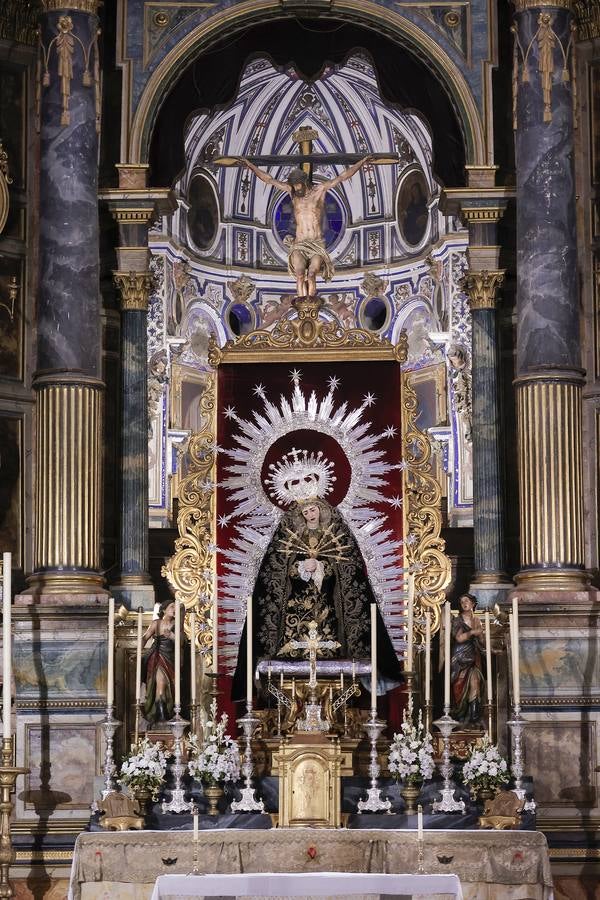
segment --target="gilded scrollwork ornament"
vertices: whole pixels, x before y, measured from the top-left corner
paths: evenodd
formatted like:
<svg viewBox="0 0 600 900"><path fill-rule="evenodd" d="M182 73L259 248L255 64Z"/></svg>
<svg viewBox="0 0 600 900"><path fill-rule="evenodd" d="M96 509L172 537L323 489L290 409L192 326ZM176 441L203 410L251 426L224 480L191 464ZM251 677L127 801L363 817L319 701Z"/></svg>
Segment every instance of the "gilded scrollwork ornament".
<svg viewBox="0 0 600 900"><path fill-rule="evenodd" d="M8 216L10 205L9 186L12 182L9 172L9 166L8 155L2 144L2 140L0 138L0 234L5 226Z"/></svg>

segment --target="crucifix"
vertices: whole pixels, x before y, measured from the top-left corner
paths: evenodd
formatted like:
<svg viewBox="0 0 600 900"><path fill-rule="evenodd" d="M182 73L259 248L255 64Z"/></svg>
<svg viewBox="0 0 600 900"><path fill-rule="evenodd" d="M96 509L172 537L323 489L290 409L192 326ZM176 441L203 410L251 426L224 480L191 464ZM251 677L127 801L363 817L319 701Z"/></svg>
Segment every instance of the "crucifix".
<svg viewBox="0 0 600 900"><path fill-rule="evenodd" d="M386 165L398 163L398 154L375 153L364 156L357 154L317 154L313 152L313 143L319 136L317 130L304 126L293 134L293 139L299 146L299 153L288 155L271 155L247 157L219 157L214 160L214 164L225 166L245 165L263 182L289 194L292 202L296 225L296 235L288 250L288 271L296 280L298 297L316 297L316 279L319 274L328 282L334 275L334 266L326 249L322 226L325 198L327 191L353 176L365 165ZM327 181L312 183L313 166L337 164L350 165L339 175ZM277 180L257 166L295 166L288 176L287 182Z"/></svg>
<svg viewBox="0 0 600 900"><path fill-rule="evenodd" d="M317 623L313 621L308 624L308 637L301 641L291 639L282 649L281 653L288 648L294 650L307 650L309 657L309 687L313 694L317 684L316 671L317 655L317 651L322 649L335 650L341 646L339 642L331 640L324 641L320 640Z"/></svg>

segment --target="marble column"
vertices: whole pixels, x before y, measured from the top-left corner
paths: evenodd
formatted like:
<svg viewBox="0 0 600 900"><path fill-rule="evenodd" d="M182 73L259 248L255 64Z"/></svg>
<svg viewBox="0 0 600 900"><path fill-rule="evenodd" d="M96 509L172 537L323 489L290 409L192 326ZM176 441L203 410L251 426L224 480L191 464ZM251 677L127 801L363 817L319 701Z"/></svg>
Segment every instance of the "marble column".
<svg viewBox="0 0 600 900"><path fill-rule="evenodd" d="M149 268L148 227L157 216L171 213L175 207L173 196L169 189L147 188L148 165L121 164L117 167L119 175L119 188L104 190L100 196L106 203L119 228L119 244L117 248L118 270L114 272L114 279L121 301L121 495L119 574L111 587L113 593L126 607L152 609L154 602L154 590L149 574L148 447L147 308L152 283Z"/></svg>
<svg viewBox="0 0 600 900"><path fill-rule="evenodd" d="M516 0L513 28L514 46L514 117L517 181L517 375L516 382L520 475L521 569L517 577L518 586L529 590L578 589L587 586L583 553L583 523L581 397L583 381L580 352L574 174L573 170L574 72L572 55L574 22L570 0Z"/></svg>
<svg viewBox="0 0 600 900"><path fill-rule="evenodd" d="M473 479L474 549L475 573L470 587L487 606L499 599L498 592L506 590L509 580L504 570L505 560L503 471L499 377L499 356L496 319L497 291L504 278L503 270L483 271L468 274L466 281L472 316Z"/></svg>
<svg viewBox="0 0 600 900"><path fill-rule="evenodd" d="M151 280L149 272L116 272L114 278L121 297L121 514L120 541L120 574L113 590L132 608L142 605L146 608L152 608L154 593L149 574L148 532L149 526L148 501L148 390L147 367L147 311Z"/></svg>
<svg viewBox="0 0 600 900"><path fill-rule="evenodd" d="M101 337L98 260L97 157L98 153L99 93L98 23L95 0L67 0L58 7L54 0L42 0L43 10L40 21L40 60L37 90L37 118L40 134L39 287L37 301L37 369L33 386L37 393L35 536L34 570L29 579L31 593L93 594L101 591L100 550L103 385L100 374Z"/></svg>

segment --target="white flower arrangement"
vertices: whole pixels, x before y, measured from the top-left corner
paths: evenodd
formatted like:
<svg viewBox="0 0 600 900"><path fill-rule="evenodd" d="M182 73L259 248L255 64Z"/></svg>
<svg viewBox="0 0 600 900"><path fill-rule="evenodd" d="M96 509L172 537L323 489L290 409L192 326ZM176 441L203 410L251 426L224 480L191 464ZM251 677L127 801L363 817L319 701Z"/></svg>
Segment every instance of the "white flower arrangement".
<svg viewBox="0 0 600 900"><path fill-rule="evenodd" d="M434 773L433 747L430 734L426 732L423 724L421 710L419 714L416 726L405 711L400 733L395 734L391 743L388 759L388 768L391 774L399 781L409 784L419 784L432 778Z"/></svg>
<svg viewBox="0 0 600 900"><path fill-rule="evenodd" d="M125 757L120 770L119 784L129 789L130 793L135 793L136 790L151 790L153 799L157 799L161 787L165 779L167 764L167 755L162 744L158 742L152 742L145 737L131 745L129 756Z"/></svg>
<svg viewBox="0 0 600 900"><path fill-rule="evenodd" d="M224 712L217 722L217 700L213 700L210 709L211 717L204 727L205 737L204 747L200 747L196 737L192 736L187 742L187 746L190 757L188 767L190 774L205 783L211 785L217 785L224 782L238 781L240 774L240 757L238 744L226 731L229 717Z"/></svg>
<svg viewBox="0 0 600 900"><path fill-rule="evenodd" d="M486 735L475 743L468 760L464 763L462 775L464 783L469 785L473 794L483 790L489 790L496 791L509 781L507 761L501 756L497 746L491 743L490 738Z"/></svg>

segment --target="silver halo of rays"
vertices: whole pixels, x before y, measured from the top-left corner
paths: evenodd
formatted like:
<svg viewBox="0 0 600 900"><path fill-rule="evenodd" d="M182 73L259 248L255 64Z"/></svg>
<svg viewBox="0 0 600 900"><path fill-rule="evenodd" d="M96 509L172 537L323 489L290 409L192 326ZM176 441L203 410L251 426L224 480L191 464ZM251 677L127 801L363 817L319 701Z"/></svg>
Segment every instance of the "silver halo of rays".
<svg viewBox="0 0 600 900"><path fill-rule="evenodd" d="M275 441L296 430L314 430L330 436L338 443L348 460L351 474L347 494L337 507L354 535L365 561L368 577L396 651L401 656L403 646L404 604L404 576L402 564L402 541L395 538L385 513L375 508L374 504L401 505L398 492L392 497L385 497L395 471L399 487L404 462L390 463L383 445L395 437L395 430L391 425L376 433L364 413L377 401L373 394L367 393L360 405L350 408L347 400L337 405L333 396L340 380L329 379L327 393L319 400L314 389L309 395L301 388L301 372L296 369L290 373L292 387L290 396L281 395L277 404L268 398L263 385L256 385L253 392L263 407L244 419L231 405L225 411L226 418L236 421L237 429L232 433L233 449L219 448L219 453L229 460L219 484L227 493L231 512L219 519L218 526L232 525L234 530L229 547L219 549L224 573L219 579L219 606L223 610L225 623L221 640L224 666L228 671L235 668L241 632L245 618L247 599L251 596L261 562L283 511L271 501L260 477L266 456Z"/></svg>

